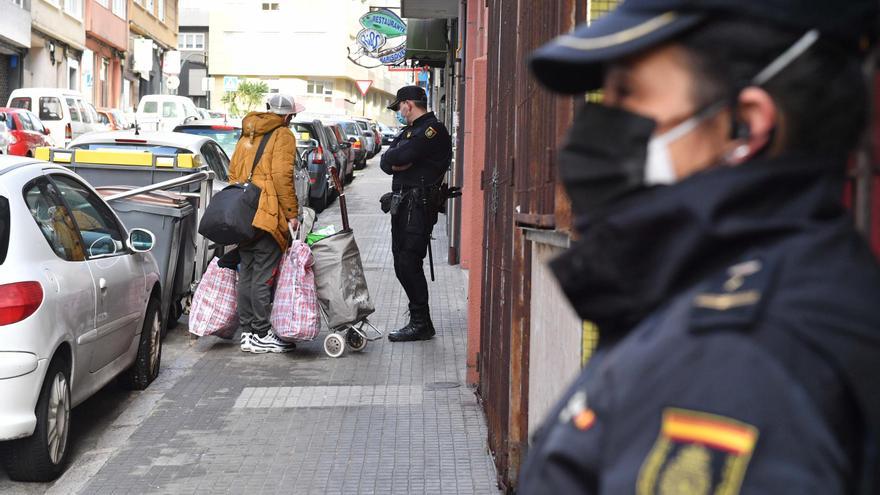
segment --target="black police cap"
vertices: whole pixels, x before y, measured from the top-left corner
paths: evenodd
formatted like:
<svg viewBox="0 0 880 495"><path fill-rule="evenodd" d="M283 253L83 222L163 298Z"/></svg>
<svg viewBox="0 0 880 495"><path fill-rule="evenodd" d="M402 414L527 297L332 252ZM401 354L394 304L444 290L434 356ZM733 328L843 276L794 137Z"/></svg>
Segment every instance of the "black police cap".
<svg viewBox="0 0 880 495"><path fill-rule="evenodd" d="M427 95L425 91L422 87L414 85L401 87L397 92L395 101L388 106L387 108L394 111L397 111L401 102L406 101L414 101L427 102Z"/></svg>
<svg viewBox="0 0 880 495"><path fill-rule="evenodd" d="M737 15L763 20L788 29L805 31L817 28L822 36L834 38L854 47L864 38L875 32L877 26L878 0L626 0L618 8L589 25L578 26L573 32L560 36L536 50L530 61L531 69L539 81L552 90L564 93L579 93L600 87L602 80L602 66L606 62L631 55L673 39L680 34L714 16Z"/></svg>

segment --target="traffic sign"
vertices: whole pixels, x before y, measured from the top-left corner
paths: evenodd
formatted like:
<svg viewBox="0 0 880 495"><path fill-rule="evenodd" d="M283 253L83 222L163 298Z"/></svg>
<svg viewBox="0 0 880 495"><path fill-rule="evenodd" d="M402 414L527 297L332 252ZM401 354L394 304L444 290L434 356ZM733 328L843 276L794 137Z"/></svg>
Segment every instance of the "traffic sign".
<svg viewBox="0 0 880 495"><path fill-rule="evenodd" d="M373 82L372 80L357 80L356 83L362 95L362 96L366 96L367 93L371 86L372 86Z"/></svg>

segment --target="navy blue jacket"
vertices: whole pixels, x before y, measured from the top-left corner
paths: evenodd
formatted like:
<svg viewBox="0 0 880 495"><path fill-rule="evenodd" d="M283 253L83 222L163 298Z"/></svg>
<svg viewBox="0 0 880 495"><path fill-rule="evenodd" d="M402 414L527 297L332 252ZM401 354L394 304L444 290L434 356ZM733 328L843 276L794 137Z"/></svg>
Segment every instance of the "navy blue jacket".
<svg viewBox="0 0 880 495"><path fill-rule="evenodd" d="M428 112L419 118L409 126L405 127L381 157L380 167L386 174L393 174L393 188L422 186L422 177L425 185L432 185L439 182L450 166L451 154L451 138L444 124L438 120L433 112ZM413 164L408 170L393 173L392 166L402 166L409 164Z"/></svg>
<svg viewBox="0 0 880 495"><path fill-rule="evenodd" d="M551 266L580 317L599 323L600 347L536 435L520 476L519 493L606 494L704 493L709 494L823 494L880 493L866 483L878 473L876 459L880 421L880 270L874 257L841 206L844 160L790 157L707 171L673 186L647 190L629 197L608 213L584 223L581 239Z"/></svg>

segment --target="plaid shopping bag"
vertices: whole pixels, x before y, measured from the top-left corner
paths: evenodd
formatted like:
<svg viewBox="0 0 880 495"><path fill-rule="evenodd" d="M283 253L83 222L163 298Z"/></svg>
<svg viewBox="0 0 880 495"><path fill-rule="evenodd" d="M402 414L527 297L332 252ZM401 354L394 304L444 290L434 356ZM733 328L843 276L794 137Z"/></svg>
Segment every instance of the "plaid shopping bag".
<svg viewBox="0 0 880 495"><path fill-rule="evenodd" d="M189 331L197 336L213 335L223 338L232 338L238 326L237 301L237 281L238 275L235 270L218 266L218 259L214 258L203 276L193 297L189 317Z"/></svg>
<svg viewBox="0 0 880 495"><path fill-rule="evenodd" d="M271 316L271 322L276 335L284 341L310 341L316 337L320 329L320 316L314 274L312 267L314 262L311 251L305 242L294 240L282 259L279 275L276 284L276 288Z"/></svg>

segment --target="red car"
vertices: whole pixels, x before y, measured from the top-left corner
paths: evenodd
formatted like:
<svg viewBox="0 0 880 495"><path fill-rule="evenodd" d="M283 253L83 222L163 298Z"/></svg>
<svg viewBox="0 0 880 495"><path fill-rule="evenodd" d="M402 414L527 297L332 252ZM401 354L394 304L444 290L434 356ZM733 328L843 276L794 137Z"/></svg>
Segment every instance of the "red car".
<svg viewBox="0 0 880 495"><path fill-rule="evenodd" d="M25 109L0 107L0 122L4 122L7 129L6 136L9 143L8 154L12 155L33 157L35 149L39 147L49 147L54 145L49 130L35 114Z"/></svg>

